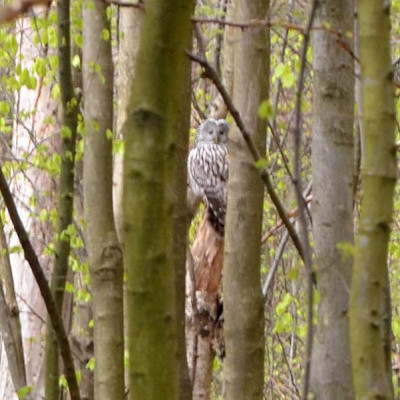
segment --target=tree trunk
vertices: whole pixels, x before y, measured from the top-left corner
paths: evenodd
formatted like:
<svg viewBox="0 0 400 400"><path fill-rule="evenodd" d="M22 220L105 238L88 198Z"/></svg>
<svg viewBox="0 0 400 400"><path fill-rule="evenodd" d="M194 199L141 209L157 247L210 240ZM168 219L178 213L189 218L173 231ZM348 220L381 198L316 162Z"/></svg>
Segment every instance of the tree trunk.
<svg viewBox="0 0 400 400"><path fill-rule="evenodd" d="M393 199L396 176L395 121L394 98L390 52L390 3L379 0L358 0L362 93L362 120L364 132L364 144L362 172L363 192L358 238L356 244L354 269L351 290L350 325L350 338L355 396L360 399L374 398L393 399L391 379L387 366L387 358L385 346L383 315L388 314L385 308L385 287L387 283L387 259L393 209Z"/></svg>
<svg viewBox="0 0 400 400"><path fill-rule="evenodd" d="M186 344L185 325L186 321L185 304L186 297L185 293L186 275L186 260L188 245L188 218L187 195L187 161L189 138L188 133L190 129L191 95L191 63L186 61L184 75L184 89L182 95L181 121L176 135L176 151L174 169L174 173L173 202L174 206L173 213L173 246L175 273L178 340L179 374L179 386L180 400L185 400L191 398L192 388L189 374L186 351ZM191 48L192 37L190 35L187 45L187 49Z"/></svg>
<svg viewBox="0 0 400 400"><path fill-rule="evenodd" d="M183 111L187 109L185 91L186 74L188 60L185 53L190 37L190 18L193 8L193 1L179 0L173 4L162 0L148 0L146 7L134 80L127 112L127 121L124 129L126 141L124 172L124 189L123 204L125 228L124 240L128 285L130 372L130 399L179 399L178 326L176 308L176 286L173 247L173 221L175 173L176 146L180 143L177 136L187 134L180 131Z"/></svg>
<svg viewBox="0 0 400 400"><path fill-rule="evenodd" d="M229 170L228 202L226 228L223 283L224 291L224 302L226 357L225 365L226 395L228 399L262 399L264 380L264 323L263 300L260 283L260 250L264 186L259 174L254 166L248 149L238 129L234 127L231 132L229 148L230 165ZM266 120L261 120L258 116L259 106L268 96L269 54L268 32L266 28L237 30L234 52L233 100L252 134L252 138L262 155L265 147ZM269 2L264 0L254 0L245 2L237 0L233 2L235 10L235 20L242 21L266 18L268 10Z"/></svg>
<svg viewBox="0 0 400 400"><path fill-rule="evenodd" d="M135 65L139 44L139 40L144 12L142 9L138 9L131 7L121 7L119 11L119 39L118 60L116 66L117 71L115 84L117 105L116 126L116 135L118 140L124 140L122 131L126 118L126 110L129 99L129 91L126 89L131 87L134 75ZM114 155L113 176L114 174L113 194L114 216L117 230L120 241L123 239L123 223L122 200L123 178L123 152L116 152Z"/></svg>
<svg viewBox="0 0 400 400"><path fill-rule="evenodd" d="M16 391L28 385L27 382L21 328L19 316L19 312L14 285L11 265L9 255L9 251L3 224L0 220L0 272L1 276L0 293L0 310L1 330L2 338L6 352L11 377Z"/></svg>
<svg viewBox="0 0 400 400"><path fill-rule="evenodd" d="M349 249L353 244L353 120L354 98L354 77L352 57L335 35L326 30L318 30L313 33L314 96L312 156L313 168L313 200L312 209L318 288L321 298L318 313L318 324L312 357L311 380L312 390L318 400L353 399L350 352L348 334L348 306L352 264L352 258ZM316 25L329 24L330 29L343 34L343 40L348 41L344 32L352 32L354 20L354 5L352 0L323 0L317 10Z"/></svg>
<svg viewBox="0 0 400 400"><path fill-rule="evenodd" d="M186 314L189 315L187 326L187 349L190 374L192 382L192 400L210 400L212 381L212 369L215 352L215 346L218 342L218 337L221 327L217 314L220 301L218 294L222 275L224 241L210 223L205 212L199 227L191 250L191 254L188 258L188 270L190 279L187 285L190 293L190 301L188 301Z"/></svg>
<svg viewBox="0 0 400 400"><path fill-rule="evenodd" d="M96 1L93 7L88 6L92 1L86 0L83 9L83 76L85 100L84 112L85 126L84 180L84 206L87 225L87 239L90 270L92 282L94 333L94 355L95 359L94 384L94 393L97 400L124 399L124 348L123 325L123 273L122 250L118 241L114 220L112 201L112 138L111 134L113 125L113 67L111 51L111 39L106 33L111 34L105 3ZM93 65L100 66L101 73L97 72Z"/></svg>
<svg viewBox="0 0 400 400"><path fill-rule="evenodd" d="M57 4L58 22L59 59L60 66L59 75L63 117L62 115L61 137L62 141L60 178L58 208L58 220L56 250L54 266L51 282L51 286L58 309L61 314L64 298L64 290L68 272L68 262L70 251L70 237L66 231L72 221L74 190L74 179L75 149L77 130L77 99L75 98L72 80L70 33L70 1ZM46 362L45 391L47 399L59 399L59 357L57 339L49 318L47 323L48 329L45 352Z"/></svg>

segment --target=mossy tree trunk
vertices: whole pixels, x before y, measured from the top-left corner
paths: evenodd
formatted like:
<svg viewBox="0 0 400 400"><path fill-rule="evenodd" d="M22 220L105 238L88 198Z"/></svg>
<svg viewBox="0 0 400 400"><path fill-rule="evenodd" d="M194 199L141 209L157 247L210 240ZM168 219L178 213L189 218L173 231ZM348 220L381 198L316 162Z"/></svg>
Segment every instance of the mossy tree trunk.
<svg viewBox="0 0 400 400"><path fill-rule="evenodd" d="M192 388L189 373L186 350L185 324L186 320L185 308L186 260L188 245L187 239L188 235L188 218L187 195L187 159L189 139L191 102L191 62L185 62L184 80L184 87L181 100L180 123L174 139L176 142L176 152L174 161L173 214L173 246L175 273L178 340L179 374L179 386L180 400L185 400L191 398ZM190 49L192 39L191 34L187 43L187 48Z"/></svg>
<svg viewBox="0 0 400 400"><path fill-rule="evenodd" d="M58 207L58 221L56 251L51 283L51 287L59 312L62 312L64 297L64 290L68 272L68 265L70 250L70 239L67 230L72 221L74 190L75 150L77 130L77 98L75 97L72 79L70 30L70 0L57 3L58 27L58 36L59 74L62 108L61 135L62 143ZM47 323L48 331L45 354L46 360L45 389L46 399L58 399L60 394L59 379L59 352L56 337L49 318Z"/></svg>
<svg viewBox="0 0 400 400"><path fill-rule="evenodd" d="M358 237L356 244L354 269L351 290L350 325L350 337L355 397L361 399L377 398L382 399L394 399L385 346L385 329L382 316L389 313L385 304L385 290L387 283L387 259L393 209L393 198L396 179L396 164L394 95L390 49L390 3L382 0L358 0L358 5L362 92L362 119L364 132L362 174L363 193Z"/></svg>
<svg viewBox="0 0 400 400"><path fill-rule="evenodd" d="M130 399L179 399L179 352L178 337L182 340L182 335L178 334L178 321L182 316L177 316L173 235L174 229L174 206L176 199L174 194L177 146L182 143L178 138L189 133L182 130L182 118L188 111L187 103L189 99L185 87L188 60L186 54L191 33L190 18L193 8L193 0L182 0L168 2L161 0L149 0L146 5L139 50L124 131L126 142L124 170L124 239L125 259L128 278L129 339L130 361Z"/></svg>
<svg viewBox="0 0 400 400"><path fill-rule="evenodd" d="M318 288L321 298L318 313L318 325L314 344L311 374L311 382L313 391L318 400L353 399L350 352L348 334L348 325L349 291L353 258L348 250L353 244L353 152L354 68L352 56L331 32L324 30L318 30L313 33L313 63L314 73L312 161L313 165L313 201L312 208ZM354 21L354 5L352 0L323 0L318 8L315 22L317 26L328 24L333 31L342 33L343 39L347 37L346 32L352 32Z"/></svg>
<svg viewBox="0 0 400 400"><path fill-rule="evenodd" d="M224 298L226 356L225 366L226 394L228 399L263 399L264 371L264 312L260 281L260 250L264 187L259 174L254 166L248 148L236 126L231 131L229 149L230 165L229 174L228 197L223 278ZM233 100L252 134L252 138L262 155L265 148L266 120L259 119L258 112L259 105L268 98L269 54L268 30L265 28L239 30L235 38L234 57ZM235 20L242 21L266 18L268 10L269 2L265 0L257 0L245 1L233 1Z"/></svg>
<svg viewBox="0 0 400 400"><path fill-rule="evenodd" d="M87 227L86 234L88 249L93 298L94 344L95 369L94 374L94 392L96 400L123 400L125 395L124 376L123 292L123 269L122 250L118 240L114 221L112 201L112 144L113 112L113 67L111 51L111 36L109 22L106 11L107 6L104 2L85 0L83 7L83 78L85 99L84 112L85 125L84 182L84 205Z"/></svg>

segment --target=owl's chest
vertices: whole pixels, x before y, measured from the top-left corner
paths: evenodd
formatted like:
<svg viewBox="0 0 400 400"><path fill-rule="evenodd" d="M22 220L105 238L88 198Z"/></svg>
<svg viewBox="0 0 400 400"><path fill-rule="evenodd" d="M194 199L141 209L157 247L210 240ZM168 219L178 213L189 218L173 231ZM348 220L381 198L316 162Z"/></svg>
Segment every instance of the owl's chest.
<svg viewBox="0 0 400 400"><path fill-rule="evenodd" d="M207 173L211 173L218 176L227 178L228 172L228 155L227 146L223 144L206 144L198 148L198 159L199 165L203 167L204 171Z"/></svg>

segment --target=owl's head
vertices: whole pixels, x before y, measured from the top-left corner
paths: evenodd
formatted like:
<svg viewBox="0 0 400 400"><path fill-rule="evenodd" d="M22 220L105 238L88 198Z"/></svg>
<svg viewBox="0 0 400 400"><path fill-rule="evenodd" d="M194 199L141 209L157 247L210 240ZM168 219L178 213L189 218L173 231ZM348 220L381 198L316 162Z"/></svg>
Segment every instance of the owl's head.
<svg viewBox="0 0 400 400"><path fill-rule="evenodd" d="M226 144L228 140L228 136L229 126L227 122L223 119L216 120L213 118L209 118L198 128L198 132L196 140L196 144L205 143Z"/></svg>

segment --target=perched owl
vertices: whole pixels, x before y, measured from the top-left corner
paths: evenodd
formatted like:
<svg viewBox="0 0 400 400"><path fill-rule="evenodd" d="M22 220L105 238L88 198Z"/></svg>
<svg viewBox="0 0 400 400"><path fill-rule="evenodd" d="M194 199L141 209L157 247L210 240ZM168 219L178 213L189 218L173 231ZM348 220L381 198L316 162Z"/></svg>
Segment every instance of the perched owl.
<svg viewBox="0 0 400 400"><path fill-rule="evenodd" d="M224 119L217 120L209 118L199 127L196 139L195 147L190 151L188 159L188 177L190 185L195 195L202 197L207 208L207 216L209 220L218 233L223 236L224 232L227 198L228 162L228 154L227 145L229 126Z"/></svg>

